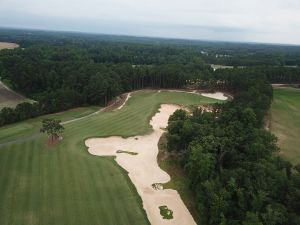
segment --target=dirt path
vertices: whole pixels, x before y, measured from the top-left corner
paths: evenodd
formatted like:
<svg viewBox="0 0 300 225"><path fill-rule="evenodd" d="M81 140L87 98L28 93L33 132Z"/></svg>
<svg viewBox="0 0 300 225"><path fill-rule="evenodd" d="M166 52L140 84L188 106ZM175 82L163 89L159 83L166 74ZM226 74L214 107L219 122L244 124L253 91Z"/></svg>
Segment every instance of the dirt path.
<svg viewBox="0 0 300 225"><path fill-rule="evenodd" d="M163 225L167 224L178 225L191 225L196 224L193 218L180 197L177 191L172 189L158 190L152 187L153 184L160 183L165 183L170 181L170 177L165 171L161 170L157 163L158 147L157 145L160 138L164 131L160 128L166 128L169 116L173 114L176 110L180 108L179 106L164 104L160 107L160 112L156 113L150 122L153 128L153 132L148 135L131 137L126 139L114 136L106 138L93 138L86 140L85 144L88 146L88 150L92 155L103 156L116 156L116 162L128 172L128 175L135 186L142 199L144 208L152 225ZM173 212L173 219L168 220L161 218L159 207L165 205ZM123 153L117 153L118 150L133 152L138 154L134 155Z"/></svg>
<svg viewBox="0 0 300 225"><path fill-rule="evenodd" d="M128 93L126 98L122 105L117 108L118 109L120 109L124 107L128 100L131 96L131 93Z"/></svg>

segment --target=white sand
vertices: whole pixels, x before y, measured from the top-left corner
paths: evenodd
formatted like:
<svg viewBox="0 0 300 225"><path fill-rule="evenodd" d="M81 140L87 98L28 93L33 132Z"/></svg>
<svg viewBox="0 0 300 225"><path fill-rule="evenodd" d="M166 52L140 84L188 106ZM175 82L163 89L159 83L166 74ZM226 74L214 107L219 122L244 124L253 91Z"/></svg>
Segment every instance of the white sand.
<svg viewBox="0 0 300 225"><path fill-rule="evenodd" d="M213 98L219 100L226 100L229 98L225 96L224 93L220 92L216 92L214 93L202 93L201 95L205 97Z"/></svg>
<svg viewBox="0 0 300 225"><path fill-rule="evenodd" d="M170 176L158 166L157 160L158 148L158 141L164 131L160 129L167 126L169 116L173 114L180 107L173 105L162 104L159 112L157 112L150 122L154 130L150 135L132 137L125 139L116 136L105 138L92 138L85 141L86 145L90 154L101 156L116 156L116 162L127 171L130 178L142 199L144 208L148 217L148 218L152 225L163 225L167 224L178 225L191 225L196 224L193 218L180 197L180 196L176 190L169 189L161 190L154 190L151 184L158 183L165 183L170 181ZM164 205L166 205L169 209L173 211L173 219L169 220L163 219L160 213L159 207ZM120 154L116 153L117 150L123 150L137 152L139 155Z"/></svg>

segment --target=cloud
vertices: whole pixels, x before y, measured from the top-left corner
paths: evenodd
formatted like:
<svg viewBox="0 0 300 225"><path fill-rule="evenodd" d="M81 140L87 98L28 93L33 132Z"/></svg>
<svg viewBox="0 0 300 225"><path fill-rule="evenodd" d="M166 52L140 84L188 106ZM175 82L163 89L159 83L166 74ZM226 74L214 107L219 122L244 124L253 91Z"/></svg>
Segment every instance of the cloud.
<svg viewBox="0 0 300 225"><path fill-rule="evenodd" d="M73 30L106 33L124 34L171 37L236 41L249 41L268 42L300 44L300 21L300 1L296 0L187 0L106 0L37 0L0 0L0 26L18 26L40 28Z"/></svg>

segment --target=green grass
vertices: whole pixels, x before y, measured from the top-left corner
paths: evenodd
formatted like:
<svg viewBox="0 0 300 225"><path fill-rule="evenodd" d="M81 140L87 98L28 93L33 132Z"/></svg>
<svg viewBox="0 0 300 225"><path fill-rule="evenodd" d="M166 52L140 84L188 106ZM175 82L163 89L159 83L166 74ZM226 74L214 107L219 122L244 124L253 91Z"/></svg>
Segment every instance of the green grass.
<svg viewBox="0 0 300 225"><path fill-rule="evenodd" d="M98 110L100 108L98 107L79 107L81 108L77 108L60 113L51 114L32 119L10 125L5 126L0 128L0 144L4 142L10 141L15 139L18 138L22 138L38 133L41 125L41 121L45 118L54 118L58 119L62 121L66 121L74 119L88 115Z"/></svg>
<svg viewBox="0 0 300 225"><path fill-rule="evenodd" d="M279 146L281 150L280 154L294 164L300 163L300 89L292 88L274 88L274 100L272 104L271 111L271 121L270 128L273 133L279 138Z"/></svg>
<svg viewBox="0 0 300 225"><path fill-rule="evenodd" d="M159 209L160 209L160 213L164 220L165 219L173 219L173 211L167 208L169 207L166 206L160 206Z"/></svg>
<svg viewBox="0 0 300 225"><path fill-rule="evenodd" d="M181 93L153 92L141 92L133 95L121 110L97 114L75 122L65 125L64 139L58 145L49 147L45 144L47 139L44 135L32 140L0 147L0 225L32 225L36 224L43 225L86 225L108 225L112 224L119 225L136 225L150 224L142 207L141 200L125 171L110 157L97 157L89 154L84 143L85 139L96 136L101 137L115 135L126 137L143 134L150 132L149 120L157 110L160 103L195 104L207 104L215 102L215 100L198 96L194 94ZM39 119L1 128L1 135L11 140L27 134L26 125L29 132L37 125ZM53 116L61 118L73 117L67 112ZM11 130L9 136L5 135L7 130Z"/></svg>

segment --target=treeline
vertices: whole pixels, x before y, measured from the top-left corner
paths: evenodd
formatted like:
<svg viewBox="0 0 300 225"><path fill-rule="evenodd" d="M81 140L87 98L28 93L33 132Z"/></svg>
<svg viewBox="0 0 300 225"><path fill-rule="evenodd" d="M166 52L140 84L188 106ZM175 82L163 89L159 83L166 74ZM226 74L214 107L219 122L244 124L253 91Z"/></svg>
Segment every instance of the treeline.
<svg viewBox="0 0 300 225"><path fill-rule="evenodd" d="M271 83L278 83L287 84L300 83L300 67L294 67L296 68L290 67L260 67L259 69L264 73L265 73L268 79Z"/></svg>
<svg viewBox="0 0 300 225"><path fill-rule="evenodd" d="M235 78L231 80L222 78L231 70L217 70L215 73L208 63L228 63L214 61L226 58L231 60L233 55L237 60L242 58L262 60L266 58L271 60L276 59L275 55L280 53L282 60L279 64L285 64L285 55L298 55L298 47L279 46L272 48L267 45L259 45L224 43L196 42L192 41L143 38L72 33L1 29L0 36L0 41L14 41L20 44L20 48L0 51L0 78L9 81L13 89L29 98L35 100L38 104L30 105L20 105L18 110L14 109L5 109L0 114L0 125L7 124L40 115L64 110L79 106L92 105L105 105L116 96L122 93L143 88L179 88L186 87L203 88L211 90L228 88L228 84L232 81L237 88L244 77L239 75L247 74L249 70L254 70L263 76L267 75L268 79L273 82L299 82L299 68L257 66L262 64L278 65L278 63L268 63L262 62L248 63L256 66L240 70ZM235 65L247 65L246 61L235 62ZM26 116L21 114L21 110L26 107ZM231 92L236 89L231 85ZM35 110L39 113L28 113ZM260 58L255 54L264 55Z"/></svg>
<svg viewBox="0 0 300 225"><path fill-rule="evenodd" d="M177 64L139 65L132 65L128 63L103 63L95 62L93 58L95 56L89 54L87 50L70 46L64 46L60 47L47 45L36 45L25 50L19 49L12 51L0 51L0 75L1 79L8 80L13 89L36 101L36 104L23 104L15 109L3 109L0 115L0 125L3 125L33 117L39 115L61 111L79 106L92 105L100 105L104 106L116 96L122 93L138 89L149 88L182 88L188 83L190 79L212 71L210 67L200 63ZM22 115L22 109L26 110L26 116Z"/></svg>
<svg viewBox="0 0 300 225"><path fill-rule="evenodd" d="M216 105L212 113L203 111L196 108L191 115L182 110L177 111L170 117L169 121L167 138L168 142L168 149L182 155L182 165L190 181L190 188L194 192L198 211L202 214L203 224L212 225L295 225L300 224L300 173L299 166L293 168L291 164L277 155L276 137L263 128L264 116L269 108L272 100L272 88L268 83L266 77L249 70L247 76L242 73L237 77L238 70L234 71L227 70L226 74L219 74L216 80L220 80L220 75L225 78L222 83L228 83L227 88L234 88L235 96L232 101L222 104ZM234 85L239 82L240 86Z"/></svg>
<svg viewBox="0 0 300 225"><path fill-rule="evenodd" d="M0 29L0 41L17 42L23 48L27 48L39 44L43 45L62 46L70 45L87 50L93 57L96 62L143 64L187 63L201 60L208 64L216 64L236 66L255 66L259 65L282 66L292 66L296 65L300 66L300 47L296 46L244 43L216 42L173 39L153 38L90 34L66 32L55 32L31 30Z"/></svg>

